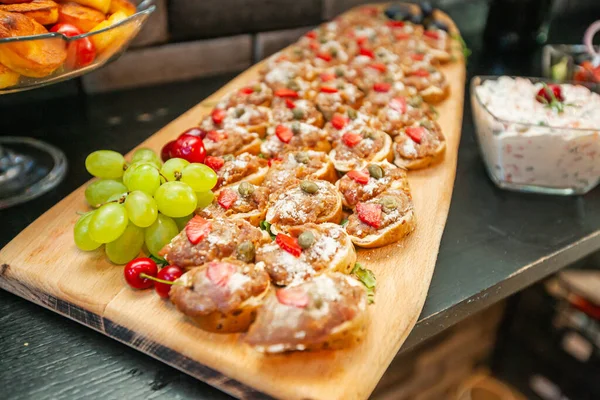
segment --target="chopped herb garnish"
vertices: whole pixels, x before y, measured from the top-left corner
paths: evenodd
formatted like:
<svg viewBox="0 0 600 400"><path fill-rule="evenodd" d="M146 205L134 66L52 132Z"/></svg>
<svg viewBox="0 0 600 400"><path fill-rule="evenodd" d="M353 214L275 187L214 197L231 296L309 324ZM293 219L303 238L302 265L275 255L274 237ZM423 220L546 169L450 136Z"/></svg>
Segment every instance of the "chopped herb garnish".
<svg viewBox="0 0 600 400"><path fill-rule="evenodd" d="M344 218L340 223L340 224L342 227L346 227L349 221L347 218Z"/></svg>
<svg viewBox="0 0 600 400"><path fill-rule="evenodd" d="M271 231L271 224L265 220L264 220L260 222L260 229L266 231L270 236L272 240L274 240L276 236Z"/></svg>
<svg viewBox="0 0 600 400"><path fill-rule="evenodd" d="M259 152L258 157L263 159L267 159L269 158L262 153L260 153Z"/></svg>
<svg viewBox="0 0 600 400"><path fill-rule="evenodd" d="M460 34L456 33L455 33L451 35L452 38L458 41L461 46L461 50L466 61L468 58L472 53L472 52L468 47L466 43Z"/></svg>
<svg viewBox="0 0 600 400"><path fill-rule="evenodd" d="M351 272L366 288L368 297L369 304L374 303L374 299L376 283L376 278L373 272L365 267L361 264L357 262Z"/></svg>
<svg viewBox="0 0 600 400"><path fill-rule="evenodd" d="M163 259L157 257L153 255L150 255L149 258L153 260L157 265L160 269L161 268L165 266L169 264Z"/></svg>

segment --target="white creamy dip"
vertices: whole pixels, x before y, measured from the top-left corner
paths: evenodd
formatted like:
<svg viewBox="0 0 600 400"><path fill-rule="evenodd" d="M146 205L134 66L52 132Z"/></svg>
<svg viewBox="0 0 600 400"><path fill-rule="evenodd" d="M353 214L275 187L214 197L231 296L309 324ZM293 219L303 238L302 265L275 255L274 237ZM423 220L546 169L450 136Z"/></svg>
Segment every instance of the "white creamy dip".
<svg viewBox="0 0 600 400"><path fill-rule="evenodd" d="M487 80L475 87L472 102L475 122L480 144L489 173L500 186L523 190L564 194L586 193L600 181L600 96L581 85L560 84L564 100L562 113L536 100L536 95L543 85L523 78L500 77L496 80Z"/></svg>

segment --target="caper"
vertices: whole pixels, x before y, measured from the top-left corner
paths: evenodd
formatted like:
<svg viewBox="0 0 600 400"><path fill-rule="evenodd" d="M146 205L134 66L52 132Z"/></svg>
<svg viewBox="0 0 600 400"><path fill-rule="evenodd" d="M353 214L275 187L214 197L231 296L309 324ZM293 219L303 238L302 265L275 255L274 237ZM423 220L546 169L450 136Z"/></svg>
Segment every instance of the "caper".
<svg viewBox="0 0 600 400"><path fill-rule="evenodd" d="M374 131L370 130L366 130L362 132L362 136L367 139L372 139L373 141L376 137L376 135Z"/></svg>
<svg viewBox="0 0 600 400"><path fill-rule="evenodd" d="M411 97L408 101L408 104L412 107L420 107L422 104L422 98L419 96L413 96L415 97Z"/></svg>
<svg viewBox="0 0 600 400"><path fill-rule="evenodd" d="M378 165L374 164L370 164L367 168L369 172L370 176L376 179L380 179L384 177L384 172L382 168Z"/></svg>
<svg viewBox="0 0 600 400"><path fill-rule="evenodd" d="M323 44L327 42L327 39L325 37L321 37L319 40L320 43Z"/></svg>
<svg viewBox="0 0 600 400"><path fill-rule="evenodd" d="M332 57L336 58L338 55L338 50L334 48L332 48L331 50L330 48L330 53Z"/></svg>
<svg viewBox="0 0 600 400"><path fill-rule="evenodd" d="M352 108L348 108L347 113L348 117L352 120L356 119L357 117L357 112L356 110Z"/></svg>
<svg viewBox="0 0 600 400"><path fill-rule="evenodd" d="M241 108L236 108L235 113L236 117L238 118L242 116L245 112L244 108L239 107Z"/></svg>
<svg viewBox="0 0 600 400"><path fill-rule="evenodd" d="M295 121L291 125L291 129L294 134L299 134L301 128L300 123L299 123Z"/></svg>
<svg viewBox="0 0 600 400"><path fill-rule="evenodd" d="M262 91L262 88L260 84L255 84L253 87L253 91L259 93Z"/></svg>
<svg viewBox="0 0 600 400"><path fill-rule="evenodd" d="M251 195L254 193L255 189L254 185L248 182L242 182L238 187L238 191L241 196L246 197Z"/></svg>
<svg viewBox="0 0 600 400"><path fill-rule="evenodd" d="M344 71L343 69L338 67L339 68L335 68L335 73L336 77L343 77L344 75Z"/></svg>
<svg viewBox="0 0 600 400"><path fill-rule="evenodd" d="M387 74L384 78L384 82L388 83L393 84L395 81L393 77L394 76L388 75Z"/></svg>
<svg viewBox="0 0 600 400"><path fill-rule="evenodd" d="M297 153L294 155L296 162L304 164L307 164L309 161L309 156L307 152L302 151Z"/></svg>
<svg viewBox="0 0 600 400"><path fill-rule="evenodd" d="M303 233L298 236L298 242L300 246L304 249L311 247L315 240L314 234L310 231L304 231Z"/></svg>
<svg viewBox="0 0 600 400"><path fill-rule="evenodd" d="M304 110L301 109L297 107L292 110L293 118L298 120L299 119L303 119L305 115Z"/></svg>
<svg viewBox="0 0 600 400"><path fill-rule="evenodd" d="M338 90L343 90L344 88L344 84L342 83L338 83L336 87L337 87Z"/></svg>
<svg viewBox="0 0 600 400"><path fill-rule="evenodd" d="M253 261L255 256L255 248L252 242L250 241L244 241L237 246L237 258L241 261L246 262L248 263Z"/></svg>
<svg viewBox="0 0 600 400"><path fill-rule="evenodd" d="M295 49L294 47L293 53L294 51L294 55L299 56L301 56L303 52L301 48L296 47Z"/></svg>
<svg viewBox="0 0 600 400"><path fill-rule="evenodd" d="M289 80L287 84L287 87L292 90L297 91L301 90L300 89L299 85L296 81L292 80Z"/></svg>
<svg viewBox="0 0 600 400"><path fill-rule="evenodd" d="M382 208L385 213L388 213L395 210L399 207L399 203L397 199L395 197L389 196L384 196L380 201Z"/></svg>
<svg viewBox="0 0 600 400"><path fill-rule="evenodd" d="M234 161L235 159L235 157L234 156L230 154L225 154L227 155L223 155L222 158L225 162Z"/></svg>
<svg viewBox="0 0 600 400"><path fill-rule="evenodd" d="M313 194L317 192L319 188L317 184L314 182L305 180L301 182L300 186L303 191L309 194Z"/></svg>
<svg viewBox="0 0 600 400"><path fill-rule="evenodd" d="M424 119L420 121L420 125L428 129L433 129L433 124L430 120Z"/></svg>

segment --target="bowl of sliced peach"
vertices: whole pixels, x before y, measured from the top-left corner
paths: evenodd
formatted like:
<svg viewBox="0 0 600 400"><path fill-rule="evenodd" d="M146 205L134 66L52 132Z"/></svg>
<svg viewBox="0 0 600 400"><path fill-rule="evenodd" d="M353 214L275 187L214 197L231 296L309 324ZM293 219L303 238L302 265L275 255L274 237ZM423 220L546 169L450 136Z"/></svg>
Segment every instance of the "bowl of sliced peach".
<svg viewBox="0 0 600 400"><path fill-rule="evenodd" d="M98 68L121 55L155 9L152 0L137 1L126 0L0 0L0 94L25 90L47 85L82 75Z"/></svg>

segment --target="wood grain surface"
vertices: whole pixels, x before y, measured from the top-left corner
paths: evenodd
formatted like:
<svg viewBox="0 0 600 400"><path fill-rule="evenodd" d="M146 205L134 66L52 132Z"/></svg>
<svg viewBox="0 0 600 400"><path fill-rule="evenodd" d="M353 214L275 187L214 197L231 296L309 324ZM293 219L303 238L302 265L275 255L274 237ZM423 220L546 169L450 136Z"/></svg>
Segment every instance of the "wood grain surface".
<svg viewBox="0 0 600 400"><path fill-rule="evenodd" d="M465 67L461 53L455 49L457 61L442 68L451 86L451 97L437 107L439 120L447 139L447 153L442 163L431 168L409 173L409 180L414 198L417 227L412 235L399 243L378 249L359 251L359 261L374 271L378 280L375 304L369 308L370 322L366 339L356 347L336 352L296 353L273 356L260 355L238 341L237 335L221 335L204 332L191 323L168 302L162 300L151 291L135 291L128 288L122 279L122 267L112 265L101 251L88 253L77 250L73 242L72 228L78 216L75 212L87 210L83 193L85 186L78 189L40 217L0 251L0 287L63 314L188 373L241 399L263 398L345 400L367 398L415 324L422 308L433 272L450 203L456 167L464 95ZM164 143L198 122L202 116L209 113L216 100L229 91L255 78L260 65L256 65L243 73L221 89L139 145L159 150Z"/></svg>

